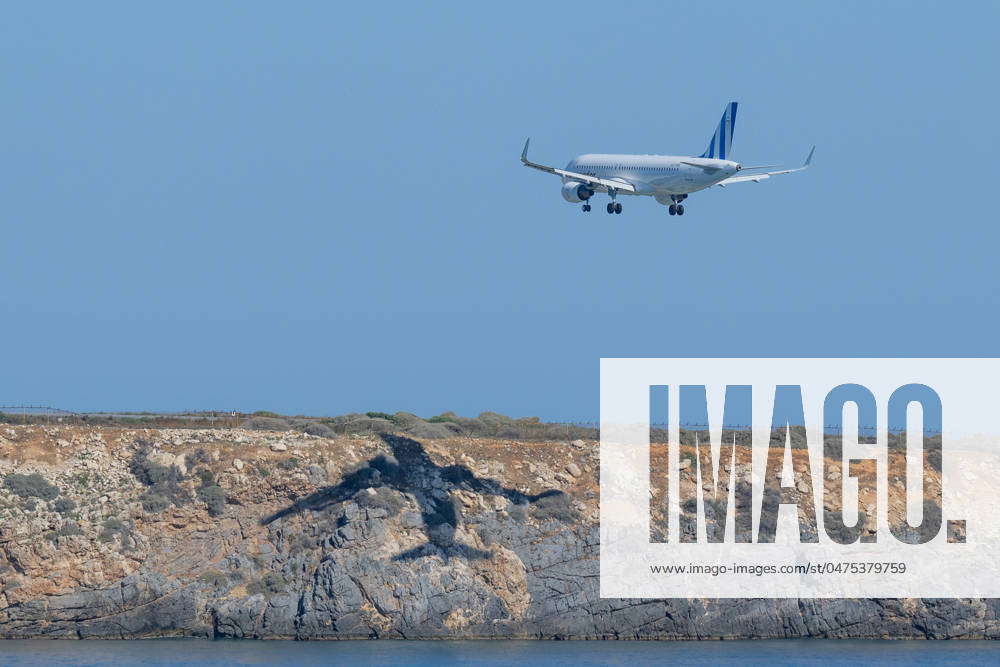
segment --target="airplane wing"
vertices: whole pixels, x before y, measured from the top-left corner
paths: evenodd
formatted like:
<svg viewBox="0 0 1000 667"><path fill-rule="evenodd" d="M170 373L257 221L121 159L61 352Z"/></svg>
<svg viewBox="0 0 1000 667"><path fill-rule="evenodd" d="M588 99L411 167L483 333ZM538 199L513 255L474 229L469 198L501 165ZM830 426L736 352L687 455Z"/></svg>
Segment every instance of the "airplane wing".
<svg viewBox="0 0 1000 667"><path fill-rule="evenodd" d="M744 175L737 175L726 179L716 184L721 187L725 187L731 184L750 181L756 182L760 182L774 176L802 171L810 167L815 147L813 146L808 155L803 165L798 168Z"/></svg>
<svg viewBox="0 0 1000 667"><path fill-rule="evenodd" d="M613 189L623 192L635 192L636 188L631 184L626 181L617 179L603 179L591 175L583 174L555 168L535 163L528 160L527 155L528 148L530 141L530 137L526 142L522 151L521 158L521 162L526 166L550 173L570 178L597 187L601 187Z"/></svg>

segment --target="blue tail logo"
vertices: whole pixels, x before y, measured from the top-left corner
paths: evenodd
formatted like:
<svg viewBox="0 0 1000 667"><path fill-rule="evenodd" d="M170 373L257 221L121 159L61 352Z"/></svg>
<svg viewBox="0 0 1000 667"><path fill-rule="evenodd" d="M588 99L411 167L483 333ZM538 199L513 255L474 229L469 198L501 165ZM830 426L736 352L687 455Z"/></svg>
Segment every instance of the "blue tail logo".
<svg viewBox="0 0 1000 667"><path fill-rule="evenodd" d="M704 158L721 159L728 159L731 152L731 148L735 125L738 102L733 101L728 104L717 127L716 131L707 149L700 157Z"/></svg>

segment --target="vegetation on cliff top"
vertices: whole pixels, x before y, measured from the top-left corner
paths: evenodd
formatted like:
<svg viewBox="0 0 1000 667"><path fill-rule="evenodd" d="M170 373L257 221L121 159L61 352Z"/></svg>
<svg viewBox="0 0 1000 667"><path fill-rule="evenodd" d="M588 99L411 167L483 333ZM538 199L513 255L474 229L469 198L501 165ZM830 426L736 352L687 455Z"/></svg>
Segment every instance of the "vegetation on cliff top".
<svg viewBox="0 0 1000 667"><path fill-rule="evenodd" d="M16 414L0 412L0 424L46 424L164 428L197 428L242 427L256 430L297 431L320 437L333 437L337 435L361 435L383 433L404 433L415 438L436 439L455 437L469 437L527 441L545 441L582 439L593 440L597 438L597 428L571 423L544 422L537 417L511 417L494 412L484 412L475 417L463 417L451 411L425 418L408 412L391 413L374 411L329 417L283 415L268 409L248 413L210 411L178 414L148 413L75 413L60 411L57 415L43 412Z"/></svg>
<svg viewBox="0 0 1000 667"><path fill-rule="evenodd" d="M515 418L493 412L485 412L476 417L462 417L450 411L426 419L408 412L387 413L373 411L365 413L354 413L328 418L279 417L272 413L260 412L241 423L246 428L262 430L295 430L322 437L375 433L403 433L419 439L438 439L454 437L493 438L506 440L537 441L594 439L598 436L595 428L571 424L542 422L538 417Z"/></svg>

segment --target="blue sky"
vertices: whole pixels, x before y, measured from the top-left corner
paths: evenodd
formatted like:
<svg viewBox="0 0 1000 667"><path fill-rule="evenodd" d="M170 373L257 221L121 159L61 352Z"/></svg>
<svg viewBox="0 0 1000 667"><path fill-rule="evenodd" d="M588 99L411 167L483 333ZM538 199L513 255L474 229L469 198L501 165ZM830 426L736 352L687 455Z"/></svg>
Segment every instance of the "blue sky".
<svg viewBox="0 0 1000 667"><path fill-rule="evenodd" d="M72 409L266 409L319 415L364 410L477 413L486 410L559 419L595 418L601 356L997 356L996 117L997 5L925 3L627 3L613 11L604 3L432 3L428 6L218 2L146 6L110 3L7 7L0 31L3 240L0 246L0 328L6 347L0 402L44 402ZM582 152L701 153L729 99L740 101L733 156L745 163L798 163L817 144L813 171L692 195L680 219L649 199L625 199L623 215L608 217L601 200L589 216L560 198L558 179L520 167L516 158L527 135L537 161L562 164Z"/></svg>

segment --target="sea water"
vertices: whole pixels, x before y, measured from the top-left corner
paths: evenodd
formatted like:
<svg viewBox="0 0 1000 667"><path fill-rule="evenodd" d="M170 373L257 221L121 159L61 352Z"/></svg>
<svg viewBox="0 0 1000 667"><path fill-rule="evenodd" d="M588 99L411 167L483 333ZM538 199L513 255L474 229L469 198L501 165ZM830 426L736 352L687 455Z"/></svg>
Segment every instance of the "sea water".
<svg viewBox="0 0 1000 667"><path fill-rule="evenodd" d="M283 641L159 639L118 641L96 640L0 640L0 665L234 665L290 664L299 665L401 665L434 666L444 664L489 665L543 665L547 667L582 667L592 665L694 664L701 665L820 665L824 666L870 664L913 665L960 663L965 665L1000 664L1000 642L976 641L793 640L677 642L629 641L325 641L305 642Z"/></svg>

